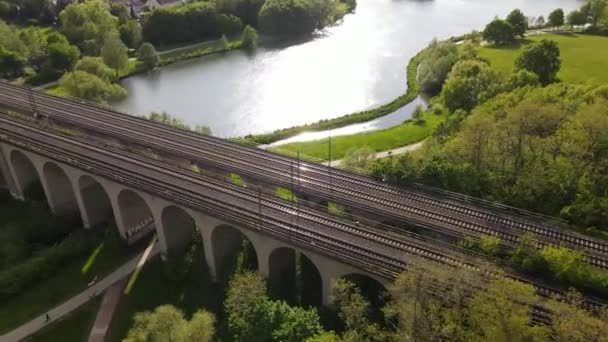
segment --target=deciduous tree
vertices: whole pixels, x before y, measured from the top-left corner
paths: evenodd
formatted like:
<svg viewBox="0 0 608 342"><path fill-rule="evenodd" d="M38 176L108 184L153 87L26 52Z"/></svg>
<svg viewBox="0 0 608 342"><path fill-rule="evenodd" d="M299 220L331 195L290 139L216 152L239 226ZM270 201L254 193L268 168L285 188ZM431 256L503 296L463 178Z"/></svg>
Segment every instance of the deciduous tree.
<svg viewBox="0 0 608 342"><path fill-rule="evenodd" d="M512 26L514 34L523 37L525 34L528 27L528 20L520 9L515 9L506 17L506 21Z"/></svg>
<svg viewBox="0 0 608 342"><path fill-rule="evenodd" d="M543 84L547 84L555 81L557 73L561 66L560 51L556 42L554 41L544 39L539 42L533 43L525 47L515 61L515 66L518 71L524 69L533 72L539 77L539 81Z"/></svg>
<svg viewBox="0 0 608 342"><path fill-rule="evenodd" d="M557 28L563 25L564 23L564 13L562 9L558 8L551 12L548 17L550 26L554 27L552 28Z"/></svg>
<svg viewBox="0 0 608 342"><path fill-rule="evenodd" d="M128 50L127 48L117 35L108 35L105 41L101 51L101 56L105 64L114 69L117 77L118 77L119 70L125 68L128 64Z"/></svg>
<svg viewBox="0 0 608 342"><path fill-rule="evenodd" d="M142 44L138 50L137 54L137 58L142 61L144 65L147 69L151 69L157 66L159 62L160 58L156 50L152 44L146 42Z"/></svg>
<svg viewBox="0 0 608 342"><path fill-rule="evenodd" d="M511 43L515 40L515 33L512 25L505 21L500 19L496 19L491 22L487 24L483 32L483 38L488 41L495 44L500 45Z"/></svg>

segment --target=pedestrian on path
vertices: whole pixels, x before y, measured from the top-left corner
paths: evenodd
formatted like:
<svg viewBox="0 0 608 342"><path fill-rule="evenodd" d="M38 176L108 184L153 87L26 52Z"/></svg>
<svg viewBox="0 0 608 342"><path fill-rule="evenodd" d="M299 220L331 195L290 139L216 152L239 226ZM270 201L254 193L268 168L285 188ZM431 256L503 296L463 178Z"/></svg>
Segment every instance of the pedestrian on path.
<svg viewBox="0 0 608 342"><path fill-rule="evenodd" d="M46 313L45 318L46 318L45 322L49 322L50 321L50 317L49 313Z"/></svg>

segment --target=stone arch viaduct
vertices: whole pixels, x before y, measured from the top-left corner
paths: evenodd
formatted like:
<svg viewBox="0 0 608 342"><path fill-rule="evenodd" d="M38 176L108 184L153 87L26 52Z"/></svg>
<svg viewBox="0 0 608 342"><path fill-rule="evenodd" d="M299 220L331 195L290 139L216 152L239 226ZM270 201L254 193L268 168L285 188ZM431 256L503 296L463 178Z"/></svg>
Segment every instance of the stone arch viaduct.
<svg viewBox="0 0 608 342"><path fill-rule="evenodd" d="M275 286L293 274L297 255L307 261L318 274L316 288L321 295L319 304L330 305L331 284L337 279L351 275L363 276L385 286L389 280L333 258L268 236L255 229L225 221L220 217L199 210L195 210L148 193L32 152L6 143L0 143L0 187L8 189L14 198L24 200L34 192L44 195L51 211L57 215L79 215L85 228L91 228L105 222L114 221L121 238L131 243L152 232L156 233L162 254L184 246L191 240L193 232L200 234L204 245L205 259L212 278L218 279L226 262L227 256L240 246L243 240L247 240L256 252L258 271L268 279L270 287Z"/></svg>

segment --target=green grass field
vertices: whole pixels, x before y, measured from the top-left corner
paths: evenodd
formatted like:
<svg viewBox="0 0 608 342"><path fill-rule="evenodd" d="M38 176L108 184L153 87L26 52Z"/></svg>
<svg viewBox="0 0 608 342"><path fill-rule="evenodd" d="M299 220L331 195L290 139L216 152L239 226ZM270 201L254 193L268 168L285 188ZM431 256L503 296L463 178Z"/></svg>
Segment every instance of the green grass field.
<svg viewBox="0 0 608 342"><path fill-rule="evenodd" d="M99 245L92 249L89 254L75 260L64 267L52 277L33 285L22 293L0 304L0 333L8 331L43 313L51 307L59 304L73 295L86 288L89 282L97 276L98 279L108 274L144 247L148 241L143 241L134 246L125 246L116 234L105 234L104 240L100 241Z"/></svg>
<svg viewBox="0 0 608 342"><path fill-rule="evenodd" d="M408 145L422 140L429 136L439 124L447 118L447 113L437 114L427 113L422 116L424 121L420 123L409 121L397 126L382 130L351 135L334 137L332 139L332 160L342 159L348 150L367 146L378 152L392 149ZM300 151L301 154L326 160L328 157L328 138L316 141L288 144L280 146L281 149L292 151Z"/></svg>
<svg viewBox="0 0 608 342"><path fill-rule="evenodd" d="M82 306L61 320L41 330L35 334L25 339L25 342L37 342L60 341L83 342L87 341L99 307L101 303L101 296Z"/></svg>
<svg viewBox="0 0 608 342"><path fill-rule="evenodd" d="M493 67L507 74L512 72L514 68L514 62L522 47L533 42L543 39L548 39L556 41L560 48L562 63L561 69L558 74L559 79L564 82L571 83L608 83L608 37L577 34L544 34L540 35L529 36L519 44L507 47L482 47L479 52L480 56L488 59Z"/></svg>

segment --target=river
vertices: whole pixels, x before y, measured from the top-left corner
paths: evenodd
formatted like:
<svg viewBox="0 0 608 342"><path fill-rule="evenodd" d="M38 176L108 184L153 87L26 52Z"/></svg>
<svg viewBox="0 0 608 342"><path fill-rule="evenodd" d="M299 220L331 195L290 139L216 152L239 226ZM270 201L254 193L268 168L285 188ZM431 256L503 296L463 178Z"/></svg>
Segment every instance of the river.
<svg viewBox="0 0 608 342"><path fill-rule="evenodd" d="M129 94L126 99L113 105L120 110L133 114L146 114L152 111L165 111L189 124L201 124L210 126L214 135L222 137L240 136L251 133L260 133L335 117L387 103L406 91L406 67L408 60L435 38L441 39L480 29L496 15L504 16L514 8L519 8L528 16L548 15L551 10L560 7L567 12L579 6L581 1L572 0L359 0L356 12L346 16L342 22L319 33L312 39L287 46L259 48L254 54L237 51L198 58L181 62L123 80ZM406 119L410 112L398 115L400 121Z"/></svg>

